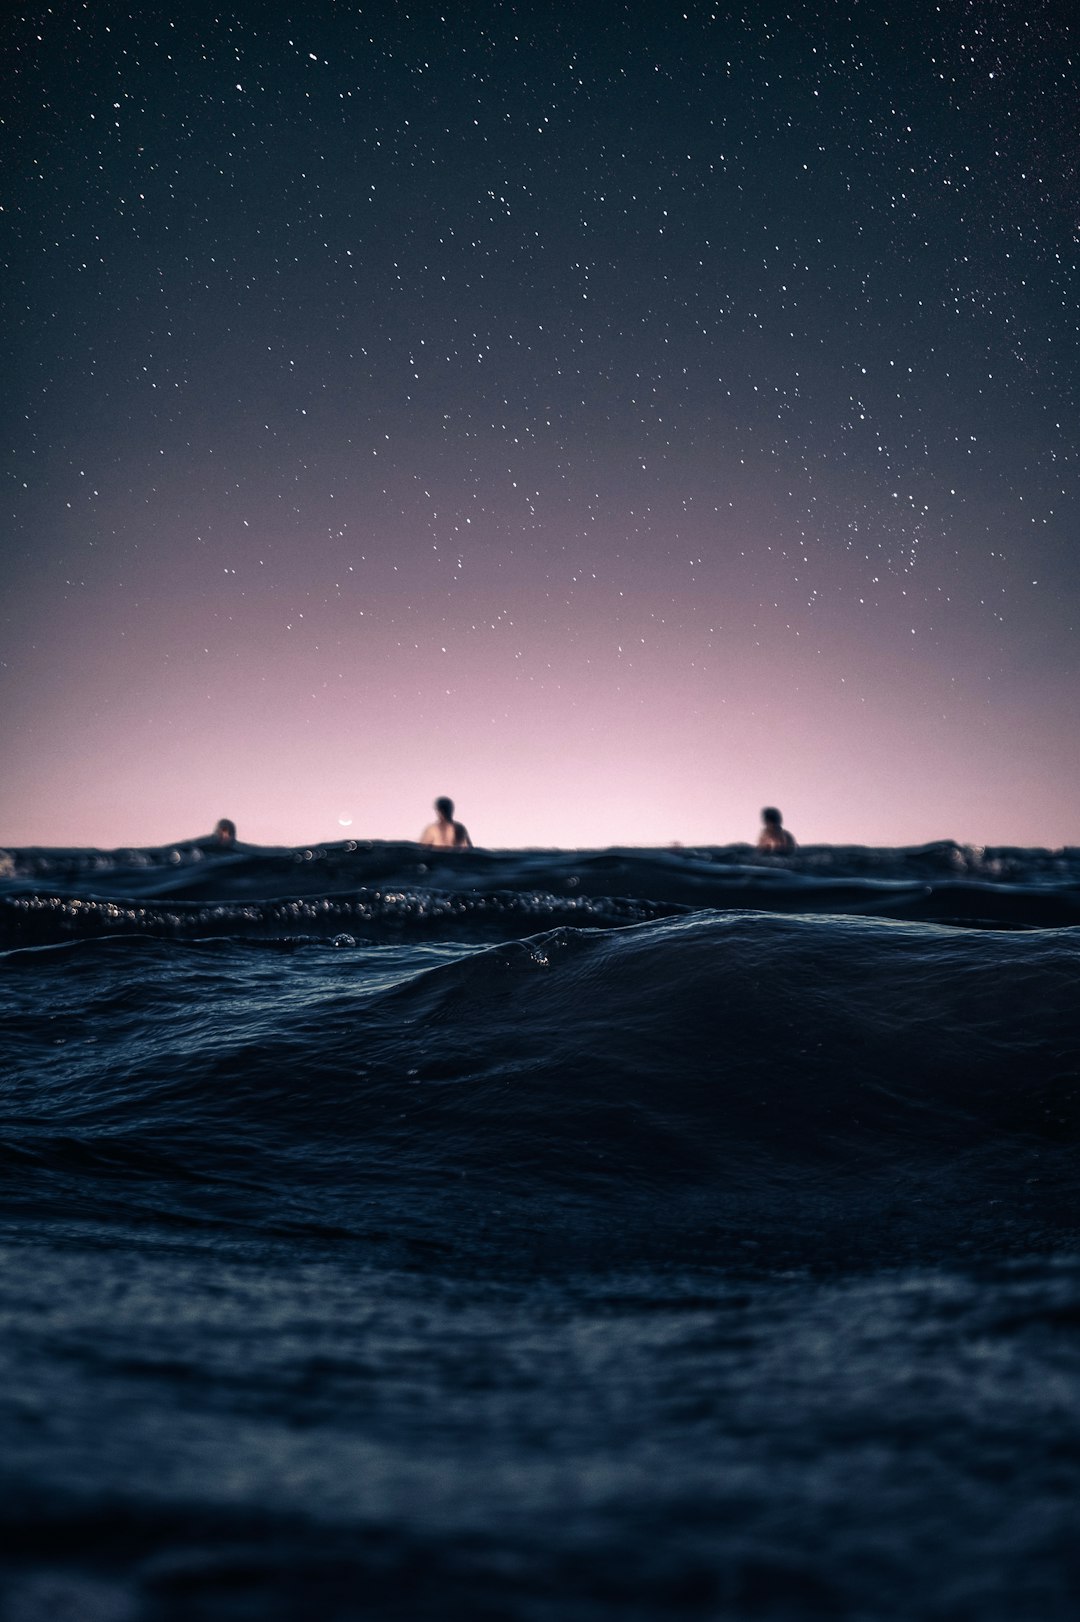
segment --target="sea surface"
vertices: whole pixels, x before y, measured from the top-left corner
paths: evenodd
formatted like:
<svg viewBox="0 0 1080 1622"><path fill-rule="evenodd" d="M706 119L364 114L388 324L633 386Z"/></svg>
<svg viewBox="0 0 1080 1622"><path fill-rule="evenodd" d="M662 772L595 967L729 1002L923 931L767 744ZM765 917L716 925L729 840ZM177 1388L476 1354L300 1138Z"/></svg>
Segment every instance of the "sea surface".
<svg viewBox="0 0 1080 1622"><path fill-rule="evenodd" d="M204 839L153 850L0 851L0 1622L349 1622L355 1618L634 1622L657 1618L1072 1622L1080 1594L1080 850L806 848L787 858L733 848L438 852L375 842L220 850Z"/></svg>

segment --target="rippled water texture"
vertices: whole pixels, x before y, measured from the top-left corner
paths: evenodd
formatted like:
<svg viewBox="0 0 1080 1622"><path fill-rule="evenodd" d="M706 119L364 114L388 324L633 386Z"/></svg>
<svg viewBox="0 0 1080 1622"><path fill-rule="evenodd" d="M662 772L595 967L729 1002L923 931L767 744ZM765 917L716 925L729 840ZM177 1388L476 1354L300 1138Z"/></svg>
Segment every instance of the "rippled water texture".
<svg viewBox="0 0 1080 1622"><path fill-rule="evenodd" d="M1074 1615L1080 1446L1080 1238L1077 1214L1080 939L1076 852L812 851L781 862L734 851L428 853L409 845L218 853L196 843L145 852L9 852L0 881L0 1316L0 1618L118 1622L379 1617L1051 1619Z"/></svg>

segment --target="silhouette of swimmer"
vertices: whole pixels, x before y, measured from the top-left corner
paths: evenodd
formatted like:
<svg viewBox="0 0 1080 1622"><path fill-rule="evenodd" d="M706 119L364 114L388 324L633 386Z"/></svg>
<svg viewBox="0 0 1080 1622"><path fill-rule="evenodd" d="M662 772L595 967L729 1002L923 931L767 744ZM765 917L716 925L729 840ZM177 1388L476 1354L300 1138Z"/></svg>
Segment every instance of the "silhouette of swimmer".
<svg viewBox="0 0 1080 1622"><path fill-rule="evenodd" d="M420 839L421 845L429 846L459 848L472 848L472 842L467 830L462 823L454 820L454 805L452 800L447 797L441 797L434 802L434 807L438 815L438 820L425 828Z"/></svg>
<svg viewBox="0 0 1080 1622"><path fill-rule="evenodd" d="M774 853L790 853L796 849L796 841L790 832L783 827L780 811L773 807L764 807L761 814L763 824L757 844L758 851Z"/></svg>
<svg viewBox="0 0 1080 1622"><path fill-rule="evenodd" d="M216 824L213 835L213 840L216 845L223 848L230 848L235 845L237 838L236 824L228 818L221 818Z"/></svg>

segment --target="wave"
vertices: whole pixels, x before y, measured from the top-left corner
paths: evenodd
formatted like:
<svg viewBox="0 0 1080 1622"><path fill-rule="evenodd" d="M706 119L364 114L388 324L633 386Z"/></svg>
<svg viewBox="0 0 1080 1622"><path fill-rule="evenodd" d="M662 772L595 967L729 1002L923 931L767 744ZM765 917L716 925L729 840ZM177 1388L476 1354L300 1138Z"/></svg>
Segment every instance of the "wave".
<svg viewBox="0 0 1080 1622"><path fill-rule="evenodd" d="M27 991L9 1018L20 1035L8 1095L28 1113L4 1138L0 1155L18 1173L16 1201L124 1212L196 1225L330 1233L367 1242L531 1256L653 1254L820 1264L961 1243L1005 1251L1076 1231L1074 1166L1079 1134L1080 1031L1074 1006L1080 931L982 932L869 920L702 913L602 931L561 927L480 951L447 944L382 957L376 973L362 946L294 945L284 986L278 954L255 942L192 945L100 940L10 955L9 982Z"/></svg>
<svg viewBox="0 0 1080 1622"><path fill-rule="evenodd" d="M979 847L943 840L912 847L804 846L787 855L763 854L750 845L651 848L472 850L465 852L426 848L409 841L348 840L295 847L264 847L240 843L224 848L211 839L196 839L163 846L116 849L20 847L0 850L0 880L25 878L95 885L120 881L158 891L207 883L232 890L257 882L308 883L307 874L328 890L336 878L353 884L416 883L426 878L448 887L498 879L500 887L528 887L542 881L591 883L600 875L620 874L636 891L641 874L651 874L650 888L702 880L727 870L774 883L784 876L871 878L895 882L965 878L1022 884L1080 882L1080 847Z"/></svg>
<svg viewBox="0 0 1080 1622"><path fill-rule="evenodd" d="M509 938L560 925L607 928L705 909L753 909L795 914L864 916L1009 929L1063 927L1080 924L1080 851L978 850L945 842L902 850L810 846L788 857L762 856L747 847L682 850L431 852L413 844L346 843L284 850L242 847L224 852L205 842L121 852L19 850L7 852L0 883L0 945L7 947L122 933L189 939L210 935L319 937L358 933L366 940L441 932L473 942Z"/></svg>

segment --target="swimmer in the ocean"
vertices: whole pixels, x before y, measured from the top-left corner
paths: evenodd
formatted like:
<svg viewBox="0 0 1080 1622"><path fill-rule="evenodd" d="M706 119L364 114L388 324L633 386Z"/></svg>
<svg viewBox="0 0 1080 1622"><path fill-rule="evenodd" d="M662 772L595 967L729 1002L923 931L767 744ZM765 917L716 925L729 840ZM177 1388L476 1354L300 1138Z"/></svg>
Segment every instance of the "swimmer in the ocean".
<svg viewBox="0 0 1080 1622"><path fill-rule="evenodd" d="M228 818L220 818L215 827L213 837L215 844L224 848L230 848L235 845L237 838L236 824Z"/></svg>
<svg viewBox="0 0 1080 1622"><path fill-rule="evenodd" d="M761 813L762 827L757 844L758 851L773 853L790 853L796 849L796 841L790 832L783 827L781 814L779 810L773 807L764 807Z"/></svg>
<svg viewBox="0 0 1080 1622"><path fill-rule="evenodd" d="M447 797L441 797L435 801L434 807L438 815L438 820L425 828L420 839L421 845L454 848L472 848L472 842L467 830L461 822L454 820L454 805L452 800Z"/></svg>

